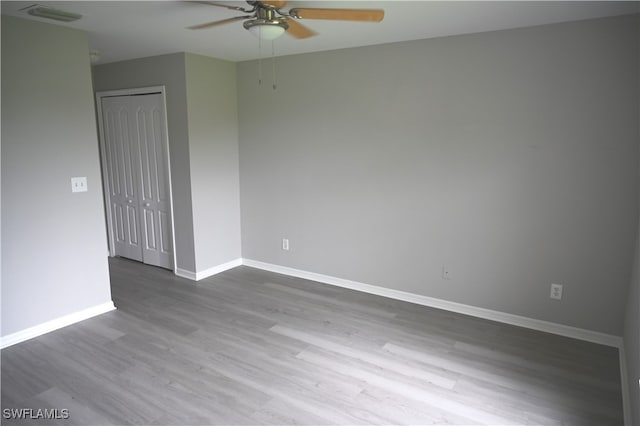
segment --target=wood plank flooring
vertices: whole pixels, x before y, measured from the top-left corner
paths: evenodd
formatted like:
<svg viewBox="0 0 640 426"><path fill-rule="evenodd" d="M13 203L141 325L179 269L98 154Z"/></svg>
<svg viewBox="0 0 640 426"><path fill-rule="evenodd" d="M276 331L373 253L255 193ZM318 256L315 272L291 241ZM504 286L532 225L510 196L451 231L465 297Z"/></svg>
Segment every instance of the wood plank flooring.
<svg viewBox="0 0 640 426"><path fill-rule="evenodd" d="M428 308L241 266L197 283L174 276L171 272L119 258L110 260L113 298L118 310L5 349L1 353L2 409L68 409L69 419L2 419L2 424L145 425L362 424L619 425L623 422L617 349Z"/></svg>

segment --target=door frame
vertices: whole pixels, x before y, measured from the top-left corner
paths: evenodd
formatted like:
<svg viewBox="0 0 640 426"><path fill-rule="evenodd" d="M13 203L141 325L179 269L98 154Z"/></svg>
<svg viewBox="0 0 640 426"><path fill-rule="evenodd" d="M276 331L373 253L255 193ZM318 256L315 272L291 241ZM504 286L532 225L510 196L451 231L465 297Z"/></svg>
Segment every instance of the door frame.
<svg viewBox="0 0 640 426"><path fill-rule="evenodd" d="M102 169L103 191L107 226L109 255L111 257L115 257L114 227L112 221L112 217L111 204L109 200L110 189L108 176L106 174L108 170L102 107L102 99L107 97L130 96L152 94L161 94L161 101L163 105L164 113L164 130L166 137L166 144L167 162L166 166L168 185L168 191L171 219L170 219L173 259L173 272L175 273L177 266L177 259L175 239L175 224L171 168L171 155L169 139L167 113L166 90L164 85L146 87L103 91L99 91L95 93L98 124L98 136Z"/></svg>

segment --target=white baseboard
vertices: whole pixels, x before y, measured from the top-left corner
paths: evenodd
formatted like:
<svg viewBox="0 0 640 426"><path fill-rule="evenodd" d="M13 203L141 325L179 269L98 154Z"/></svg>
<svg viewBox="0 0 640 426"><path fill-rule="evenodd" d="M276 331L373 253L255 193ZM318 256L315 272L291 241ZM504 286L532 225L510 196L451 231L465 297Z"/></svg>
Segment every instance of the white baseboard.
<svg viewBox="0 0 640 426"><path fill-rule="evenodd" d="M196 273L191 271L179 268L175 268L174 274L180 277L195 281L196 281Z"/></svg>
<svg viewBox="0 0 640 426"><path fill-rule="evenodd" d="M179 276L185 278L196 281L212 276L230 269L234 268L243 264L243 260L240 258L227 262L199 272L194 272L178 268L177 267L174 273Z"/></svg>
<svg viewBox="0 0 640 426"><path fill-rule="evenodd" d="M397 290L372 285L330 276L243 258L243 265L269 271L319 282L372 294L463 314L508 324L591 342L619 348L622 344L622 337L569 326L531 318L473 306Z"/></svg>
<svg viewBox="0 0 640 426"><path fill-rule="evenodd" d="M112 301L111 301L54 319L46 322L0 338L0 348L2 349L30 339L90 318L116 309Z"/></svg>
<svg viewBox="0 0 640 426"><path fill-rule="evenodd" d="M196 273L196 280L200 280L217 274L228 270L242 265L243 263L241 258L233 260Z"/></svg>

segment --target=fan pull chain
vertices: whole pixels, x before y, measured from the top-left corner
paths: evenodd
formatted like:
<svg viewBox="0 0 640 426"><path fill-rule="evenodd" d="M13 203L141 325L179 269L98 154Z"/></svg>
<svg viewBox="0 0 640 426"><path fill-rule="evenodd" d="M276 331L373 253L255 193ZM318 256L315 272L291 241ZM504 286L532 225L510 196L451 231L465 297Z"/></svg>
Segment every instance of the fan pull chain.
<svg viewBox="0 0 640 426"><path fill-rule="evenodd" d="M258 83L260 87L262 83L262 41L261 37L258 37L259 47L259 51L258 70ZM260 27L259 30L260 32Z"/></svg>
<svg viewBox="0 0 640 426"><path fill-rule="evenodd" d="M273 87L272 85L274 92L277 88L276 71L276 64L275 53L274 42L272 39L271 43L271 47L272 65L273 85Z"/></svg>

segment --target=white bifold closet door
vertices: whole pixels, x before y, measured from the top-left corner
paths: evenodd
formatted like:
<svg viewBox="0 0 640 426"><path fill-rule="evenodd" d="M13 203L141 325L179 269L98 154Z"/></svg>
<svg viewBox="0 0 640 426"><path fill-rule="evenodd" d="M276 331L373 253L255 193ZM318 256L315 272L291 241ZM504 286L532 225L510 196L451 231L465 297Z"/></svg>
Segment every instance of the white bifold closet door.
<svg viewBox="0 0 640 426"><path fill-rule="evenodd" d="M169 184L167 141L163 95L153 94L101 97L103 138L108 194L109 233L113 254L173 270L173 246Z"/></svg>

